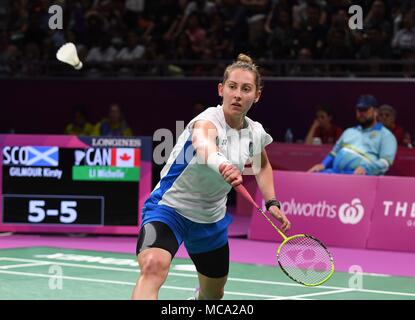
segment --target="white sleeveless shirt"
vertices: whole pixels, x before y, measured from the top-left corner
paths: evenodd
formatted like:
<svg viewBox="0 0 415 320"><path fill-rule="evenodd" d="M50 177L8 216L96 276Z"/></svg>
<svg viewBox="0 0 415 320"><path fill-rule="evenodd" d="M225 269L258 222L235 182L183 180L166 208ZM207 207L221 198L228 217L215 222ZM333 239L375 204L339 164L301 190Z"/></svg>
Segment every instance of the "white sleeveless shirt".
<svg viewBox="0 0 415 320"><path fill-rule="evenodd" d="M226 123L222 105L207 109L189 122L184 131L180 136L160 174L161 179L150 195L152 202L171 207L183 216L192 221L199 223L214 223L225 217L227 196L232 186L226 182L221 175L197 159L192 143L192 132L195 121L206 120L214 124L217 130L217 144L219 149L242 173L246 164L252 161L252 157L260 155L265 146L272 142L272 137L266 133L261 124L245 117L245 128L238 131L229 127Z"/></svg>

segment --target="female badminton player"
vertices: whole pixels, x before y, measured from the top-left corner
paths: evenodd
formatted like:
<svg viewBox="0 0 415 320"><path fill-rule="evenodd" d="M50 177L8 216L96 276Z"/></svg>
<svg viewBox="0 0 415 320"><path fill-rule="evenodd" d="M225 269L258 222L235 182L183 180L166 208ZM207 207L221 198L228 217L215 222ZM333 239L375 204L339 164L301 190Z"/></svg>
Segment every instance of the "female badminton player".
<svg viewBox="0 0 415 320"><path fill-rule="evenodd" d="M254 103L259 101L261 94L261 78L256 66L248 55L240 54L235 62L226 68L222 83L218 83L218 92L223 101L221 105L207 109L191 120L178 140L161 172L161 179L144 204L142 215L142 222L137 243L137 252L140 274L132 295L132 299L157 299L159 291L167 277L171 262L182 242L183 242L198 272L199 287L196 291L195 298L213 300L222 299L229 269L228 226L232 219L226 212L227 195L232 188L242 183L242 172L246 163L255 163L254 159L259 159L255 176L268 210L281 224L281 228L285 233L290 227L290 222L279 208L279 203L275 197L272 170L264 147L273 141L271 136L265 132L261 124L250 119L246 115Z"/></svg>

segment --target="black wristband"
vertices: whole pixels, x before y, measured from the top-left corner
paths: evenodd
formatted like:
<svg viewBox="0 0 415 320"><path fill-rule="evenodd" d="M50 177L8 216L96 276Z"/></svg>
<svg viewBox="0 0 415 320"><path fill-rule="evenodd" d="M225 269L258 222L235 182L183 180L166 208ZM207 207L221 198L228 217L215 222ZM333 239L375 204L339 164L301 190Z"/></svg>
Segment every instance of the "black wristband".
<svg viewBox="0 0 415 320"><path fill-rule="evenodd" d="M266 206L266 210L269 211L269 209L271 206L275 206L279 208L277 209L281 209L281 205L279 201L275 199L271 199L271 200L266 201L265 206Z"/></svg>

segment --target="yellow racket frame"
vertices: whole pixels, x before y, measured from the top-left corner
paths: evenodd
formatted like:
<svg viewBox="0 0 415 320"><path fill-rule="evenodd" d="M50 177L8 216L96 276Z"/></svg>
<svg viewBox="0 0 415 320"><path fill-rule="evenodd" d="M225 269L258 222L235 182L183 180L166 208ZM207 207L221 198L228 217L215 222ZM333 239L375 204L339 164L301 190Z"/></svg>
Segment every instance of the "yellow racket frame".
<svg viewBox="0 0 415 320"><path fill-rule="evenodd" d="M309 235L305 234L299 234L288 237L279 229L265 213L262 209L258 207L258 210L266 219L280 235L284 239L278 248L276 256L278 262L281 268L286 275L290 278L296 282L301 284L305 286L312 287L321 285L328 281L333 275L335 270L334 265L334 261L332 256L325 245L319 240ZM329 274L321 281L317 283L307 283L301 282L295 279L288 274L279 261L280 252L282 247L288 242L293 239L302 237L310 238L316 241L326 250L330 257L331 269Z"/></svg>

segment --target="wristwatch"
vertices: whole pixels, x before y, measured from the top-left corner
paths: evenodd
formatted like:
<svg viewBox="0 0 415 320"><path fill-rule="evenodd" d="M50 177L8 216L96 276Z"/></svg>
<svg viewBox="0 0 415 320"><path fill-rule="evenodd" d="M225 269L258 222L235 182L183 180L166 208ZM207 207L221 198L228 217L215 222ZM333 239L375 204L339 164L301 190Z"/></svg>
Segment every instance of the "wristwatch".
<svg viewBox="0 0 415 320"><path fill-rule="evenodd" d="M266 205L266 210L269 211L269 209L271 206L275 206L279 208L277 209L281 209L281 205L279 201L275 199L271 199L267 201L266 200L265 207Z"/></svg>

